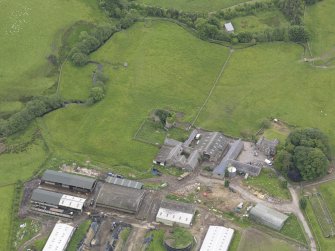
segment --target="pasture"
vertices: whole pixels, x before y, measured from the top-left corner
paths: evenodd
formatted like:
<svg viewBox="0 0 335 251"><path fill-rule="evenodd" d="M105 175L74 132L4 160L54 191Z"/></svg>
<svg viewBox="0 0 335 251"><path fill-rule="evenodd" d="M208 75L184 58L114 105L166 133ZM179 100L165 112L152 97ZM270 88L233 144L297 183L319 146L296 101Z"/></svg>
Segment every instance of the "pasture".
<svg viewBox="0 0 335 251"><path fill-rule="evenodd" d="M335 36L334 27L333 8L335 4L335 0L327 0L325 1L321 1L314 5L307 7L305 13L305 21L308 28L312 36L310 44L313 56L320 59L324 63L334 63L335 53Z"/></svg>
<svg viewBox="0 0 335 251"><path fill-rule="evenodd" d="M288 22L280 10L272 10L271 11L267 11L257 12L253 15L246 16L242 17L238 17L231 20L233 24L236 31L237 32L254 32L263 31L268 28L286 28L289 24Z"/></svg>
<svg viewBox="0 0 335 251"><path fill-rule="evenodd" d="M47 115L43 119L43 134L55 148L87 156L89 159L103 162L111 166L122 166L122 172L128 175L150 170L152 160L157 152L158 148L132 140L133 136L149 113L157 107L165 108L184 113L184 120L190 122L203 102L228 55L228 49L221 46L207 43L196 38L177 25L167 22L147 22L135 24L131 29L115 34L110 41L91 56L91 59L104 64L104 74L108 75L110 79L107 85L107 94L105 99L99 103L89 107L81 105L70 105ZM76 80L76 74L66 67L63 73L63 79L69 79L66 85L76 84L78 83L67 78L68 73ZM128 67L123 66L124 62L128 62ZM63 90L62 95L67 95ZM80 71L76 71L79 76Z"/></svg>
<svg viewBox="0 0 335 251"><path fill-rule="evenodd" d="M56 76L52 73L53 69L46 58L51 54L57 54L60 38L65 29L76 21L83 19L94 21L106 20L103 14L99 11L95 0L86 0L82 1L76 0L51 0L47 1L39 0L32 0L28 1L20 0L4 0L0 2L0 44L1 42L0 53L1 57L0 64L0 76L1 80L0 89L0 107L5 106L10 106L5 110L16 111L21 106L14 101L21 101L30 96L35 95L40 95L54 84L56 80Z"/></svg>
<svg viewBox="0 0 335 251"><path fill-rule="evenodd" d="M268 43L241 50L235 50L218 84L205 109L201 113L196 125L213 130L219 130L231 135L249 135L256 132L260 127L263 120L267 118L278 118L294 125L320 128L330 137L331 145L335 146L335 134L333 128L333 122L335 118L335 101L332 94L335 89L335 75L333 70L315 68L301 60L304 50L298 45L287 43Z"/></svg>
<svg viewBox="0 0 335 251"><path fill-rule="evenodd" d="M146 0L137 0L138 3L142 3L150 6L154 6L166 8L174 8L180 10L186 11L201 12L206 12L215 11L235 5L241 3L249 1L247 0L226 0L222 1L218 0L205 0L207 1L199 0L174 0L166 1Z"/></svg>
<svg viewBox="0 0 335 251"><path fill-rule="evenodd" d="M0 227L1 225L0 232L0 250L3 251L8 250L8 241L10 237L10 233L9 229L11 228L11 219L12 203L13 199L14 187L13 185L9 185L11 186L0 187L0 202L1 200L0 209Z"/></svg>
<svg viewBox="0 0 335 251"><path fill-rule="evenodd" d="M297 247L293 246L282 240L274 238L269 235L252 228L249 228L244 231L241 238L240 243L237 250L239 251L243 251L247 250L252 251L265 251L270 250L291 251L295 251L299 250Z"/></svg>

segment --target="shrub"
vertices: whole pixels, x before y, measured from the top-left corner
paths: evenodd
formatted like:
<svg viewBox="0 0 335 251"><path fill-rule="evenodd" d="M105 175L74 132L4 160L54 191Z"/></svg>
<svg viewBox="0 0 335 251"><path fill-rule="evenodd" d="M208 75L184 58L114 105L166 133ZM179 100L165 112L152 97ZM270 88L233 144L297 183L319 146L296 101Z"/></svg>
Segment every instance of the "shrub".
<svg viewBox="0 0 335 251"><path fill-rule="evenodd" d="M301 209L304 210L306 209L307 205L307 201L306 197L302 197L301 199L300 197L299 204Z"/></svg>
<svg viewBox="0 0 335 251"><path fill-rule="evenodd" d="M288 33L289 39L294 42L307 42L310 36L307 30L302 26L294 25L289 28Z"/></svg>

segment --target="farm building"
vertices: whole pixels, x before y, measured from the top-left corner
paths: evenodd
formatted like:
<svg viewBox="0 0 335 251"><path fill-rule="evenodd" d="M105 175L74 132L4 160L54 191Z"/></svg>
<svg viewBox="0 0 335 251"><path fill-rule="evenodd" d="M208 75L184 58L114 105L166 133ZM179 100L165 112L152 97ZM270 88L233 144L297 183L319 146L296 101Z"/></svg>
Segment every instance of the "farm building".
<svg viewBox="0 0 335 251"><path fill-rule="evenodd" d="M279 231L283 226L285 222L288 218L288 216L273 209L267 207L259 203L257 205L250 210L250 218L261 224L265 225L269 227Z"/></svg>
<svg viewBox="0 0 335 251"><path fill-rule="evenodd" d="M43 249L43 251L65 251L69 242L70 241L72 236L75 231L75 228L69 225L61 223L56 223L56 224L47 241Z"/></svg>
<svg viewBox="0 0 335 251"><path fill-rule="evenodd" d="M105 183L100 190L96 202L96 206L100 207L118 210L123 212L135 214L138 212L145 195L145 190L136 189Z"/></svg>
<svg viewBox="0 0 335 251"><path fill-rule="evenodd" d="M267 139L263 136L257 141L256 145L257 149L262 152L267 156L269 157L273 157L276 153L276 149L279 142L277 139L273 140L272 141Z"/></svg>
<svg viewBox="0 0 335 251"><path fill-rule="evenodd" d="M58 172L53 170L46 170L43 175L41 179L41 183L44 184L48 184L67 188L79 191L86 192L92 192L96 184L96 180L92 178L75 175L62 172Z"/></svg>
<svg viewBox="0 0 335 251"><path fill-rule="evenodd" d="M231 22L226 23L224 24L225 28L228 33L233 33L234 32L234 28Z"/></svg>
<svg viewBox="0 0 335 251"><path fill-rule="evenodd" d="M47 214L49 210L51 214L52 213L56 212L61 213L66 213L66 211L70 212L82 212L86 199L69 195L54 192L41 189L35 189L32 194L31 199L32 205L34 206L33 209L39 209L43 208ZM54 210L59 209L61 210Z"/></svg>
<svg viewBox="0 0 335 251"><path fill-rule="evenodd" d="M142 189L143 187L143 183L136 181L120 178L108 176L105 181L112 184L127 187L137 189Z"/></svg>
<svg viewBox="0 0 335 251"><path fill-rule="evenodd" d="M227 251L231 242L233 238L234 230L230 228L228 228L221 226L209 226L209 228L207 232L204 240L200 249L200 251L214 251L212 250L219 251Z"/></svg>
<svg viewBox="0 0 335 251"><path fill-rule="evenodd" d="M221 133L217 132L203 132L200 134L198 130L193 130L188 139L184 143L171 139L165 139L164 143L153 162L155 164L166 166L174 166L186 169L190 171L194 170L200 163L201 159L207 160L208 161L215 162L219 160L227 148L229 144L227 140Z"/></svg>
<svg viewBox="0 0 335 251"><path fill-rule="evenodd" d="M169 201L162 201L158 212L156 216L156 221L164 224L169 226L173 226L174 224L178 225L182 227L190 227L192 224L193 219L195 212L195 208L193 205L184 203Z"/></svg>

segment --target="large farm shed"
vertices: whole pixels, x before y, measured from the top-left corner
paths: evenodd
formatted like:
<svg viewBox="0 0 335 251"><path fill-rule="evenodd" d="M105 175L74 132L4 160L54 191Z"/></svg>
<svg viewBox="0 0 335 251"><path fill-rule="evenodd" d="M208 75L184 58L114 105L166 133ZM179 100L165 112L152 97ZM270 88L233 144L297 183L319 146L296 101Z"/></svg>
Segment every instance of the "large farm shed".
<svg viewBox="0 0 335 251"><path fill-rule="evenodd" d="M204 240L201 247L200 251L214 251L212 250L219 251L227 251L231 242L233 238L234 230L230 228L228 228L221 226L209 226L209 228L207 232Z"/></svg>
<svg viewBox="0 0 335 251"><path fill-rule="evenodd" d="M132 188L137 189L142 189L143 187L143 183L136 181L125 179L114 177L109 176L109 177L106 178L106 182L116 185Z"/></svg>
<svg viewBox="0 0 335 251"><path fill-rule="evenodd" d="M273 157L276 153L276 150L277 146L279 143L278 139L272 140L268 140L263 136L257 141L256 145L257 149L262 152L267 156L269 157Z"/></svg>
<svg viewBox="0 0 335 251"><path fill-rule="evenodd" d="M70 240L75 230L75 228L69 225L61 223L57 223L54 228L49 237L43 249L43 251L65 251Z"/></svg>
<svg viewBox="0 0 335 251"><path fill-rule="evenodd" d="M250 210L250 218L261 224L265 225L271 228L280 231L283 226L285 222L288 218L288 216L273 209L267 207L259 203L257 205Z"/></svg>
<svg viewBox="0 0 335 251"><path fill-rule="evenodd" d="M163 201L160 206L160 208L156 216L156 221L164 224L169 226L173 226L174 224L178 225L182 227L190 227L192 224L193 219L195 212L195 208L193 205L189 204L169 201Z"/></svg>
<svg viewBox="0 0 335 251"><path fill-rule="evenodd" d="M134 214L138 212L145 195L145 190L136 189L105 183L100 190L96 202L96 206L100 207L118 210L128 213L132 213Z"/></svg>
<svg viewBox="0 0 335 251"><path fill-rule="evenodd" d="M46 170L43 175L41 179L41 183L49 184L63 187L71 189L86 192L92 192L96 184L96 180L92 178L80 176L78 175L70 174L62 172L58 172L53 170Z"/></svg>
<svg viewBox="0 0 335 251"><path fill-rule="evenodd" d="M73 196L54 192L41 189L35 189L32 194L31 201L35 204L46 206L75 210L82 212L84 205L84 204L86 200L83 198Z"/></svg>

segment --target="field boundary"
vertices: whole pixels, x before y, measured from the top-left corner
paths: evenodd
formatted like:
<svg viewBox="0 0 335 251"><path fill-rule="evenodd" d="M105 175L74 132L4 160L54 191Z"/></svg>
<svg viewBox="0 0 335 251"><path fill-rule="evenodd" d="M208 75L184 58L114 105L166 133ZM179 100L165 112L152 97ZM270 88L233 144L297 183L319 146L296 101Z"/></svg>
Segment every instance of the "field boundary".
<svg viewBox="0 0 335 251"><path fill-rule="evenodd" d="M204 109L213 93L214 89L216 88L217 84L221 78L226 67L234 51L234 50L231 49L229 52L229 54L220 71L219 74L214 82L212 87L204 102L197 113L196 116L192 122L190 127L193 127L201 113L203 109Z"/></svg>

